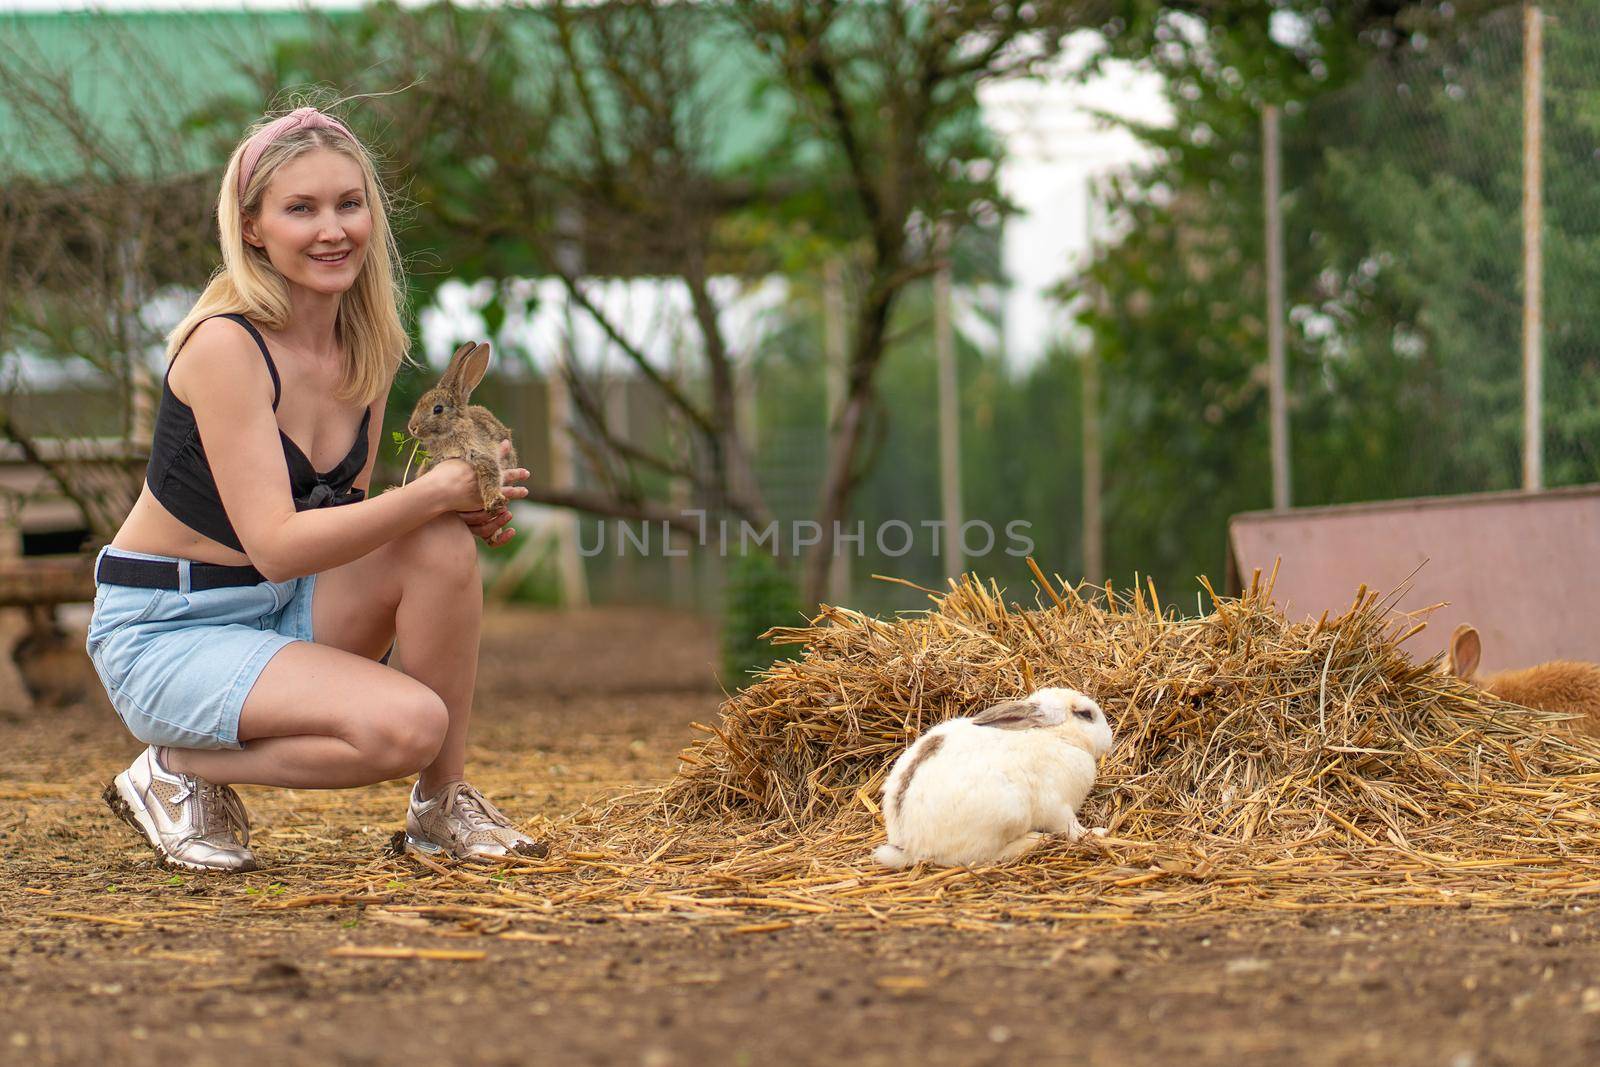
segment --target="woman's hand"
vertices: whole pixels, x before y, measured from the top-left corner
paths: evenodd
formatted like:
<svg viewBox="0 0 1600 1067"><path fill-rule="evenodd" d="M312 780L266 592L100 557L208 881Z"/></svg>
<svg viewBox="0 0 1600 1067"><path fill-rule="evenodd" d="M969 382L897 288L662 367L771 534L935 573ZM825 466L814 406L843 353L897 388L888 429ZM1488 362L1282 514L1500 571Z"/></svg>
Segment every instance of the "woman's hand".
<svg viewBox="0 0 1600 1067"><path fill-rule="evenodd" d="M505 508L492 512L479 508L457 512L473 533L492 548L508 543L515 533L515 529L506 525L512 519L509 510ZM508 500L526 498L530 490L512 483L524 481L530 476L530 471L522 468L505 468L502 473L502 491ZM507 440L501 443L501 462L506 459L511 448L511 442Z"/></svg>
<svg viewBox="0 0 1600 1067"><path fill-rule="evenodd" d="M424 474L416 480L418 484L429 483L436 507L445 512L452 511L461 512L482 508L482 501L476 473L470 464L460 458L451 458L432 464Z"/></svg>

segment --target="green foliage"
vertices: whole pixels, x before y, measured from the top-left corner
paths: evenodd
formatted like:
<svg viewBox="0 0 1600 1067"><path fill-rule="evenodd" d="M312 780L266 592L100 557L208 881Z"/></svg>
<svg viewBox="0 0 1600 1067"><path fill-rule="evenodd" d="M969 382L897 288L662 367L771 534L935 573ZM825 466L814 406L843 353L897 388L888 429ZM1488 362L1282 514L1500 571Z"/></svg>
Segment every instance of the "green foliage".
<svg viewBox="0 0 1600 1067"><path fill-rule="evenodd" d="M759 637L772 626L796 624L801 621L799 597L793 574L781 568L772 556L756 551L728 558L726 563L722 645L724 677L730 687L744 684L750 672L763 668L782 657L782 653Z"/></svg>
<svg viewBox="0 0 1600 1067"><path fill-rule="evenodd" d="M512 603L543 607L556 608L563 606L561 580L554 553L548 553L522 575L505 596ZM522 539L530 535L520 530L508 545L491 548L479 541L477 547L482 571L486 578L486 585L494 582L495 566L507 564L515 553L523 548Z"/></svg>
<svg viewBox="0 0 1600 1067"><path fill-rule="evenodd" d="M989 358L959 343L961 511L966 530L964 566L1011 589L1026 590L1030 580L1023 555L1032 554L1047 568L1077 577L1081 574L1082 438L1079 360L1057 349L1023 373L1008 371L999 358ZM869 580L872 573L890 575L933 588L944 588L949 547L943 531L921 525L942 520L936 359L929 343L910 343L884 371L882 391L889 422L875 464L856 500L853 521L863 521L867 535L864 555L855 563L857 607L925 606L927 601L905 589ZM914 552L897 556L882 551L872 533L894 520L909 523L917 532ZM927 311L930 298L925 286L908 300L910 312ZM884 537L890 553L897 548L894 536Z"/></svg>
<svg viewBox="0 0 1600 1067"><path fill-rule="evenodd" d="M392 431L390 437L396 447L395 451L397 457L404 452L407 443L411 443L411 450L405 461L404 470L401 476L401 484L405 484L409 479L412 466L420 459L424 465L430 457L428 450L421 448L419 439L411 438L409 434L398 431Z"/></svg>
<svg viewBox="0 0 1600 1067"><path fill-rule="evenodd" d="M1029 544L1042 567L1076 578L1082 571L1082 423L1079 358L1059 348L1020 374L971 346L957 334L964 520L986 522L996 538L988 553L966 559L966 567L1015 590L1028 590L1030 579L1022 551ZM845 533L862 526L863 542L846 544L852 577L849 605L867 612L926 607L925 596L904 586L872 580L877 573L931 588L944 587L946 563L941 535L923 524L941 521L936 357L931 342L931 284L923 283L908 289L890 327L898 342L879 379L879 435L869 445L871 464L854 502ZM760 371L758 468L775 512L786 521L808 518L825 444L820 308L800 289L781 328L774 333ZM957 247L956 264L979 274L993 268L989 248ZM915 532L914 550L898 555L899 534L885 534L886 551L881 550L875 533L894 521L908 524ZM982 547L984 534L975 527L967 538L975 550ZM1015 539L1006 534L1011 523L1021 523ZM968 231L975 244L982 231Z"/></svg>
<svg viewBox="0 0 1600 1067"><path fill-rule="evenodd" d="M1115 575L1145 570L1178 596L1193 574L1221 572L1228 515L1270 505L1265 364L1266 337L1260 106L1281 102L1293 496L1296 506L1507 488L1520 484L1521 87L1519 6L1489 3L1357 5L1282 2L1231 5L1207 21L1174 17L1167 5L1142 5L1114 47L1124 55L1148 56L1168 81L1173 127L1138 132L1156 151L1154 162L1112 188L1112 205L1126 234L1094 266L1088 279L1106 298L1084 317L1108 366L1105 389L1108 566ZM1547 483L1593 480L1600 471L1595 442L1600 324L1589 297L1600 280L1600 184L1592 181L1593 114L1596 16L1581 5L1559 5L1546 30ZM1293 13L1300 34L1268 33L1276 11Z"/></svg>

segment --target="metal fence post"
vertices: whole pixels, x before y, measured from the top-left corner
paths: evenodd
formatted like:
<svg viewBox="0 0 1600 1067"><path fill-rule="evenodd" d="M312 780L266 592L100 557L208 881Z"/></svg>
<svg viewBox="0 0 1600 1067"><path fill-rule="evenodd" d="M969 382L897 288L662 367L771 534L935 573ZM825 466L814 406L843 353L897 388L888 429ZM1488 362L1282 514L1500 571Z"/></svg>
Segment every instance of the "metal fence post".
<svg viewBox="0 0 1600 1067"><path fill-rule="evenodd" d="M958 580L964 568L964 552L961 529L964 520L961 485L959 384L952 311L951 233L948 224L941 222L936 231L936 255L945 261L933 276L934 343L938 378L939 444L941 508L944 531L943 553L946 579Z"/></svg>
<svg viewBox="0 0 1600 1067"><path fill-rule="evenodd" d="M1284 320L1285 310L1284 256L1281 211L1280 107L1268 103L1262 113L1264 168L1264 202L1265 218L1270 436L1273 506L1274 510L1285 510L1291 506L1291 481L1289 459Z"/></svg>
<svg viewBox="0 0 1600 1067"><path fill-rule="evenodd" d="M1083 476L1081 530L1084 580L1097 586L1103 583L1105 577L1102 498L1103 494L1100 410L1100 353L1097 339L1091 330L1081 358L1080 392ZM1091 184L1086 199L1087 269L1091 271L1100 254L1095 213L1096 188ZM1086 273L1087 290L1092 307L1101 314L1109 309L1105 289Z"/></svg>
<svg viewBox="0 0 1600 1067"><path fill-rule="evenodd" d="M1529 3L1524 8L1523 117L1524 138L1523 164L1523 401L1523 488L1529 492L1544 488L1542 404L1543 360L1542 325L1542 203L1543 19L1540 7Z"/></svg>
<svg viewBox="0 0 1600 1067"><path fill-rule="evenodd" d="M824 375L825 379L826 429L825 441L831 441L836 422L848 397L849 352L845 264L840 256L835 255L824 264ZM841 553L834 556L829 572L828 597L833 604L849 603L852 575L851 556ZM831 530L821 532L825 542L817 550L832 552L836 547Z"/></svg>

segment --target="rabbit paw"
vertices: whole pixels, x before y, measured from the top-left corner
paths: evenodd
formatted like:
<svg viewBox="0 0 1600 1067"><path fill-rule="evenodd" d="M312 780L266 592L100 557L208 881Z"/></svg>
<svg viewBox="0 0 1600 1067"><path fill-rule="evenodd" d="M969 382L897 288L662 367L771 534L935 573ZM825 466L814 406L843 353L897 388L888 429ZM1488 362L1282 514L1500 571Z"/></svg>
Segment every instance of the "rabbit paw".
<svg viewBox="0 0 1600 1067"><path fill-rule="evenodd" d="M1069 841L1078 842L1086 836L1105 837L1108 831L1105 827L1086 828L1074 817L1065 835Z"/></svg>

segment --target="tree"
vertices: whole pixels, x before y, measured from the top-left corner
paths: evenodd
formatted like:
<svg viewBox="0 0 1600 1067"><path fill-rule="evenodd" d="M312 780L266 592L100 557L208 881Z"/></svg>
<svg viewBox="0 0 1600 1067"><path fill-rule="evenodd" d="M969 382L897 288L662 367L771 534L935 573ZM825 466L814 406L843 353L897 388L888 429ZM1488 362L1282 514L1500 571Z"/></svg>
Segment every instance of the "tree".
<svg viewBox="0 0 1600 1067"><path fill-rule="evenodd" d="M372 101L416 180L421 212L412 238L444 251L458 272L515 266L560 276L578 310L594 319L672 411L691 448L674 456L663 442L633 441L608 424L593 387L567 366L588 446L612 478L605 494L536 493L534 498L608 515L681 522L681 512L663 497L671 481L692 483L703 506L764 526L769 518L735 412L745 365L723 334L712 275L819 271L828 259L844 259L854 286L846 395L835 419L814 517L825 532L844 520L872 458L863 448L886 418L874 386L892 341L886 327L905 288L937 269L932 230L940 221L959 228L1005 207L992 177L998 150L978 120L973 89L985 78L1024 76L1057 55L1063 35L1106 14L1106 3L817 3L746 0L720 6L637 2L576 7L563 3L478 13L444 7L409 13L381 4L326 43L308 42L293 56L296 77L332 78L353 50L389 57L368 75L389 84L424 78L407 96ZM587 279L611 273L668 275L686 287L700 335L695 373L674 378L655 366L589 296ZM763 120L763 133L739 152L716 140L740 111ZM833 560L824 543L806 562L803 601L816 603Z"/></svg>
<svg viewBox="0 0 1600 1067"><path fill-rule="evenodd" d="M1111 9L1104 3L916 3L748 2L733 5L747 33L777 65L808 138L790 141L803 149L822 148L818 186L836 191L842 208L832 219L851 255L857 293L849 333L845 396L833 424L815 519L826 533L848 516L852 498L866 473L861 451L874 423L887 417L877 402L877 376L889 350L887 325L908 284L940 266L933 229L944 224L955 233L1001 200L993 184L975 175L991 173L999 151L977 118L973 92L983 79L1026 76L1056 58L1069 31L1099 26ZM833 555L819 548L809 556L801 595L805 604L816 603L825 587ZM806 161L797 153L792 165L803 173Z"/></svg>
<svg viewBox="0 0 1600 1067"><path fill-rule="evenodd" d="M0 406L0 437L17 447L83 515L93 541L108 541L122 522L138 492L153 405L146 403L152 387L140 356L161 342L159 332L139 311L163 286L204 277L215 249L209 210L216 183L172 163L190 158L193 142L171 110L156 104L170 88L169 69L160 58L114 35L85 37L85 48L119 52L123 61L139 64L152 102L136 123L111 135L74 91L74 71L57 69L34 53L25 34L0 34L0 100L6 101L7 145L0 157L0 348L10 361L28 358L115 384L115 407L107 412L79 402L71 410L44 405L19 369L7 374ZM107 436L109 426L126 444L109 452L91 450L85 438Z"/></svg>
<svg viewBox="0 0 1600 1067"><path fill-rule="evenodd" d="M1515 486L1520 435L1520 52L1517 4L1324 4L1288 3L1133 5L1111 54L1147 57L1166 78L1175 120L1170 128L1138 131L1156 151L1153 163L1117 184L1112 201L1125 234L1089 272L1107 299L1085 316L1110 367L1105 391L1113 570L1153 572L1170 586L1219 567L1229 514L1268 506L1260 104L1282 103L1295 504L1315 504ZM1552 387L1547 393L1552 483L1592 477L1593 373L1600 325L1579 299L1600 260L1593 186L1576 178L1592 165L1581 86L1592 86L1593 57L1579 44L1593 34L1594 16L1571 4L1561 8L1547 32L1547 84L1568 87L1568 106L1547 108L1547 240Z"/></svg>

